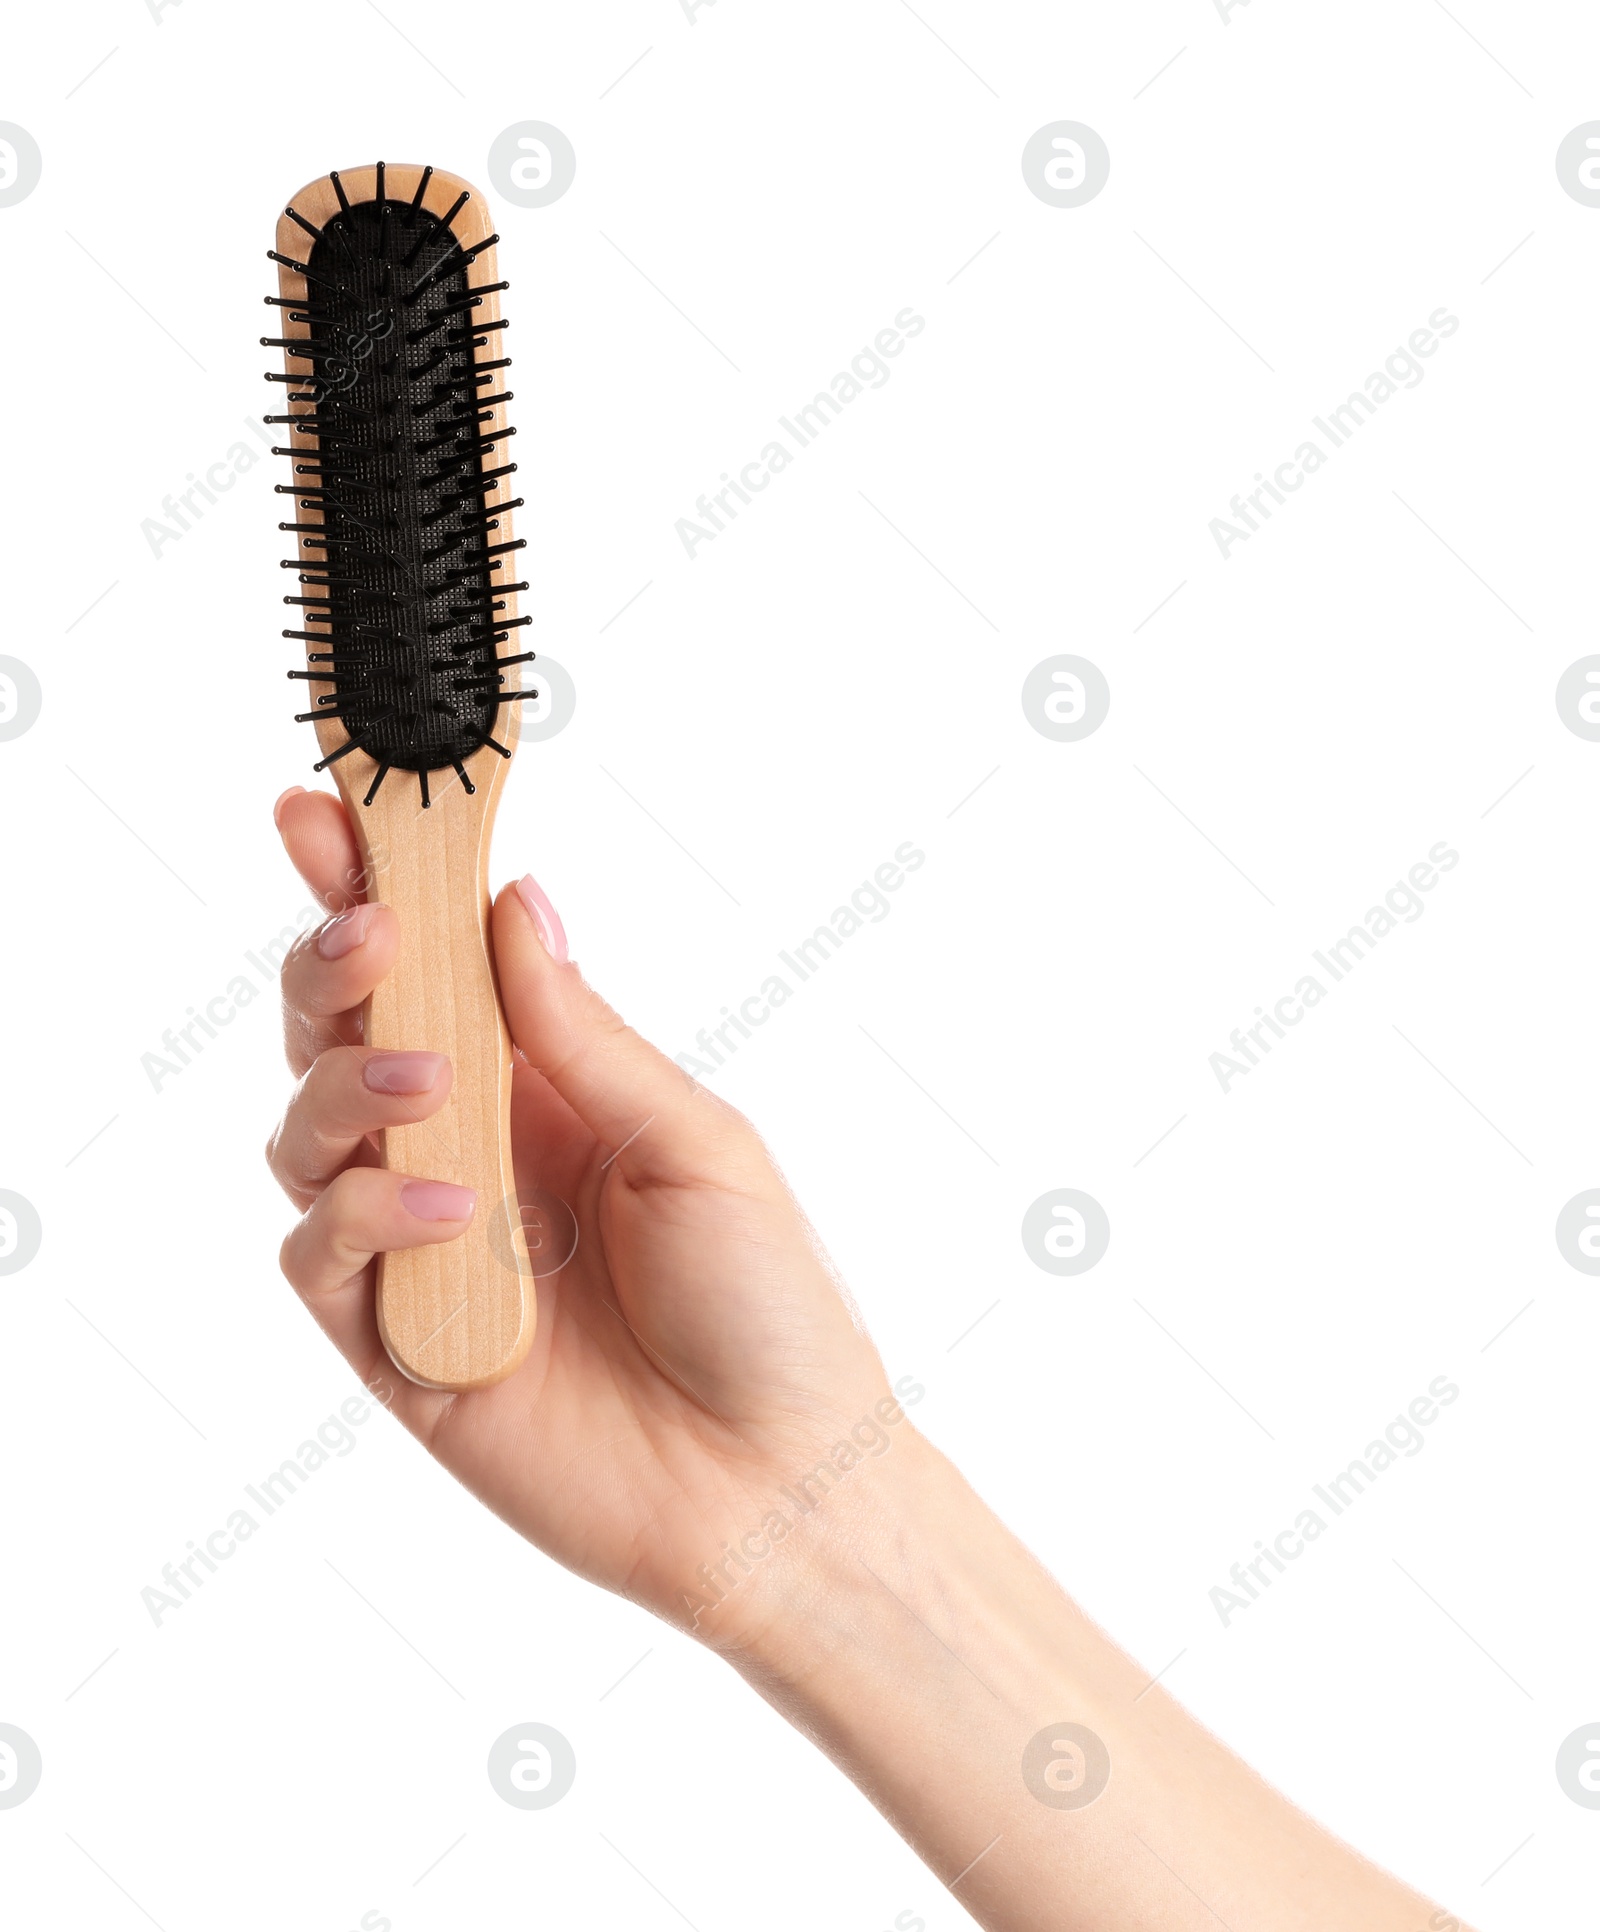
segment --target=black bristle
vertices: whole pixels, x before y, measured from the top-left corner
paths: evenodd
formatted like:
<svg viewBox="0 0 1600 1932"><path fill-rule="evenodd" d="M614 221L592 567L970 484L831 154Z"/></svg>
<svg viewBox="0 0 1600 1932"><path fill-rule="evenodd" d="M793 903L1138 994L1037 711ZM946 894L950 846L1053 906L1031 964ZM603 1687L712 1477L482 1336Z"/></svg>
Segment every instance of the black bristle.
<svg viewBox="0 0 1600 1932"><path fill-rule="evenodd" d="M500 237L498 233L494 233L472 247L459 249L459 255L454 257L447 253L442 260L424 274L405 298L408 305L413 302L433 284L442 273L457 266L469 266L479 255L498 243Z"/></svg>
<svg viewBox="0 0 1600 1932"><path fill-rule="evenodd" d="M402 265L410 266L424 246L436 240L442 239L459 252L459 244L450 232L455 217L470 198L470 191L463 190L444 216L437 219L435 226L419 235L408 253L403 259Z"/></svg>
<svg viewBox="0 0 1600 1932"><path fill-rule="evenodd" d="M313 771L320 772L339 759L361 748L356 738L351 737L333 752L315 763L313 767Z"/></svg>
<svg viewBox="0 0 1600 1932"><path fill-rule="evenodd" d="M453 768L472 792L465 761L484 748L511 755L490 733L502 706L528 694L503 691L504 667L534 655L498 656L513 628L531 620L504 617L507 585L498 579L503 555L524 541L488 541L520 498L493 501L516 464L489 465L512 431L493 429L493 411L510 397L490 372L508 367L508 359L476 360L503 322L473 320L487 298L507 284L469 280L494 238L466 249L449 226L470 197L462 191L442 216L423 206L433 170L424 171L411 201L390 199L384 163L377 164L373 200L352 200L337 174L329 177L341 209L321 230L288 211L312 239L307 262L272 254L315 290L309 299L278 298L305 336L267 339L307 369L275 379L292 386L291 413L275 417L309 442L287 448L296 481L274 486L316 521L282 522L312 554L283 560L312 594L285 597L313 628L283 634L319 647L292 676L324 688L303 720L337 716L350 736L317 770L359 748L377 767L364 801L369 805L390 768L417 773L423 808L431 807L430 772Z"/></svg>
<svg viewBox="0 0 1600 1932"><path fill-rule="evenodd" d="M302 275L307 281L333 290L338 297L349 294L343 284L325 273L312 269L310 265L280 254L274 250L268 250L269 259ZM311 250L313 257L325 253L325 239Z"/></svg>

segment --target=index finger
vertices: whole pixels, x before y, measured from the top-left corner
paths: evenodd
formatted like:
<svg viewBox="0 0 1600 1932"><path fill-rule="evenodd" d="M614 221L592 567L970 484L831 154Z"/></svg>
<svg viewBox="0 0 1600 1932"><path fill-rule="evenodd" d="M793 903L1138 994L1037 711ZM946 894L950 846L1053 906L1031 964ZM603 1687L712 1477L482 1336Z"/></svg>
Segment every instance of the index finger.
<svg viewBox="0 0 1600 1932"><path fill-rule="evenodd" d="M277 800L273 816L288 857L334 919L297 940L282 964L286 1055L293 1070L301 1075L327 1047L362 1039L360 1004L372 989L373 974L381 975L393 963L394 931L371 931L364 923L348 935L345 944L323 953L321 943L340 916L367 902L366 880L355 835L340 798L294 786ZM371 915L392 927L392 916L381 912ZM375 957L363 942L370 937L378 944Z"/></svg>
<svg viewBox="0 0 1600 1932"><path fill-rule="evenodd" d="M330 912L343 911L366 900L364 870L356 838L341 800L332 794L293 787L277 800L273 816L287 855L307 885Z"/></svg>

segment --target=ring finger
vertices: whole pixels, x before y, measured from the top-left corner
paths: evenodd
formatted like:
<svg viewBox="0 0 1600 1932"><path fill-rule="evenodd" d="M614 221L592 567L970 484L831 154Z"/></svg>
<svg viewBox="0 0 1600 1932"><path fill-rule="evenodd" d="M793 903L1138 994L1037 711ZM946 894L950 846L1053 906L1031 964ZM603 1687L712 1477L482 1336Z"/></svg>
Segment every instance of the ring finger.
<svg viewBox="0 0 1600 1932"><path fill-rule="evenodd" d="M415 1179L378 1169L351 1169L340 1175L316 1200L283 1242L280 1259L285 1276L321 1317L317 1302L358 1281L376 1254L447 1242L461 1233L474 1214L475 1190L443 1182ZM347 1320L364 1311L370 1316L369 1295Z"/></svg>
<svg viewBox="0 0 1600 1932"><path fill-rule="evenodd" d="M367 1136L386 1128L427 1120L441 1108L451 1091L452 1071L446 1055L421 1051L386 1051L354 1046L333 1046L318 1056L297 1088L266 1150L270 1170L297 1206L305 1207L355 1158Z"/></svg>

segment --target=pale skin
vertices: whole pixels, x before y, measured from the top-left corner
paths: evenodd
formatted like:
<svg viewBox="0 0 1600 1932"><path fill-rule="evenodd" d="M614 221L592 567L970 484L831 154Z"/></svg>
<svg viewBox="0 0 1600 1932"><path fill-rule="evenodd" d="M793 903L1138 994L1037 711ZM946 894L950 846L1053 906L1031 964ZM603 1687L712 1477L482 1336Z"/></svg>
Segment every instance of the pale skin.
<svg viewBox="0 0 1600 1932"><path fill-rule="evenodd" d="M1094 1626L976 1496L897 1402L858 1313L752 1126L619 1020L568 959L560 925L540 895L506 887L493 904L493 946L516 1058L512 1122L517 1175L571 1204L580 1234L572 1260L538 1285L538 1333L526 1362L502 1384L461 1396L428 1391L399 1378L381 1346L374 1317L374 1255L460 1236L474 1204L377 1166L372 1136L384 1127L436 1113L450 1094L450 1067L419 1040L398 1060L362 1044L359 1007L396 958L395 914L352 897L360 860L343 806L331 795L292 790L275 811L287 855L334 917L294 945L282 969L287 1055L298 1082L267 1159L301 1216L282 1245L283 1272L356 1372L433 1455L512 1528L575 1572L644 1606L712 1647L845 1770L981 1926L1004 1932L1304 1932L1466 1932L1460 1921L1321 1830L1205 1731ZM1064 1803L1097 1781L1066 1725L1102 1741L1111 1775L1092 1803ZM796 1488L823 1461L842 1474Z"/></svg>

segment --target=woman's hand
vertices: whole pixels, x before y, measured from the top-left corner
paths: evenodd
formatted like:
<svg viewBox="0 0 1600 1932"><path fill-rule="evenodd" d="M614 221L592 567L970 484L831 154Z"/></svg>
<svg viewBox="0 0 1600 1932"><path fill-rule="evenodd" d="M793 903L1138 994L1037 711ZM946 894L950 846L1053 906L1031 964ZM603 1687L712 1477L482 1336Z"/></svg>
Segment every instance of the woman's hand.
<svg viewBox="0 0 1600 1932"><path fill-rule="evenodd" d="M496 962L518 1063L512 1111L517 1177L569 1202L580 1234L573 1258L539 1286L538 1335L521 1369L488 1390L449 1396L408 1384L390 1368L374 1322L374 1254L453 1238L466 1227L464 1191L376 1167L371 1136L387 1124L429 1117L449 1096L450 1069L420 1041L377 1055L360 1040L358 1007L394 962L398 930L389 909L348 904L340 882L361 876L351 827L335 799L296 791L276 813L290 858L337 916L293 947L283 966L288 1055L301 1081L268 1155L303 1216L283 1246L284 1271L366 1382L458 1477L515 1527L571 1568L697 1631L836 1759L990 1932L1215 1932L1466 1932L1457 1920L1364 1862L1267 1788L1095 1628L903 1416L820 1248L749 1124L624 1026L566 960L561 924L531 881L502 893L492 915ZM781 1508L785 1534L762 1534Z"/></svg>
<svg viewBox="0 0 1600 1932"><path fill-rule="evenodd" d="M569 963L560 921L531 880L501 892L493 908L493 944L507 1018L516 1050L511 1128L518 1186L556 1194L576 1215L577 1248L559 1272L537 1281L537 1333L526 1361L503 1383L467 1394L443 1394L408 1383L390 1365L375 1324L375 1254L454 1239L469 1225L471 1192L378 1168L373 1137L383 1127L433 1116L450 1095L451 1068L420 1039L380 1053L361 1042L360 1007L397 956L396 915L348 896L361 864L344 807L332 796L296 790L280 800L275 816L290 859L334 916L294 945L282 967L287 1056L299 1082L267 1151L272 1171L303 1215L283 1244L282 1269L338 1348L445 1467L515 1528L568 1567L729 1649L747 1645L790 1553L752 1563L727 1557L768 1518L779 1490L803 1477L865 1421L886 1440L877 1405L892 1405L881 1365L808 1225L750 1124L625 1025Z"/></svg>

